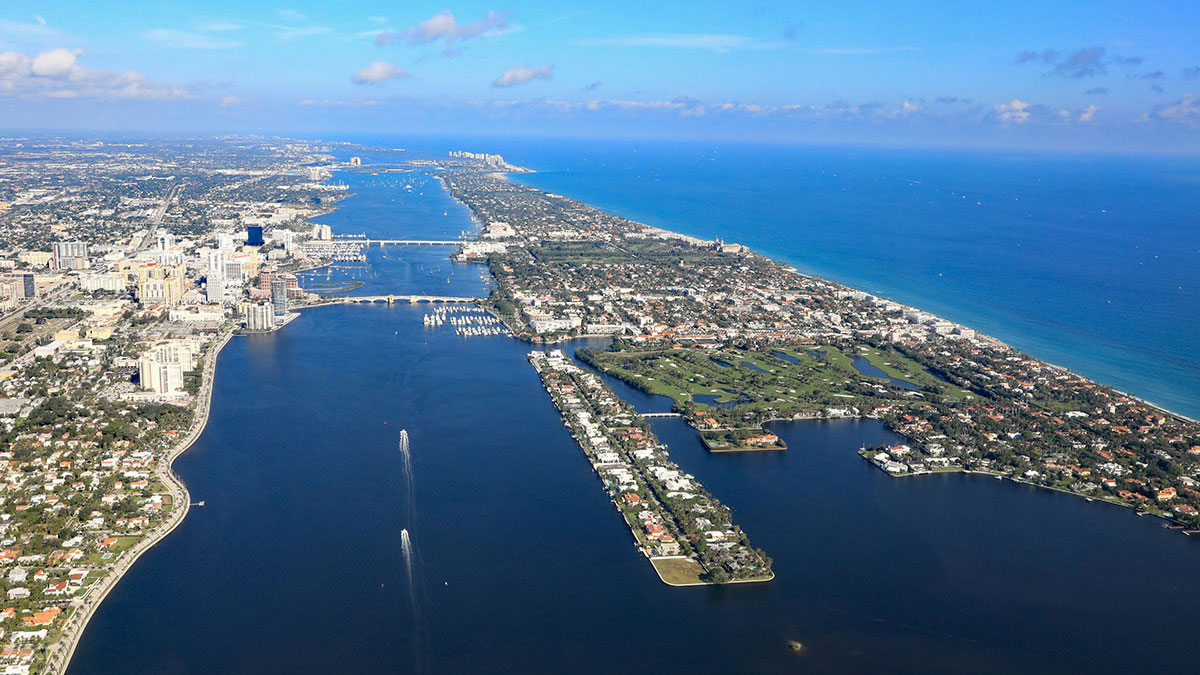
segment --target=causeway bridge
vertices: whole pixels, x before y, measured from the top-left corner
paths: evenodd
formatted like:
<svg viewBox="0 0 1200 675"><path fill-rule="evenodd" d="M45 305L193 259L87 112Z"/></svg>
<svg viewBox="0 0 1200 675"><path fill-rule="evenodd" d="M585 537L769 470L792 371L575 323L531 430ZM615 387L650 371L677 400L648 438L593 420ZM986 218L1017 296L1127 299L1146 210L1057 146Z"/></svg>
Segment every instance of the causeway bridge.
<svg viewBox="0 0 1200 675"><path fill-rule="evenodd" d="M478 303L482 298L470 297L423 295L404 295L390 294L388 295L360 296L347 296L340 300L345 303L360 304L383 303L390 305L396 303L408 303L412 304L423 303Z"/></svg>
<svg viewBox="0 0 1200 675"><path fill-rule="evenodd" d="M640 416L644 418L681 418L682 414L674 412L648 412L646 413L640 413Z"/></svg>
<svg viewBox="0 0 1200 675"><path fill-rule="evenodd" d="M335 243L356 244L360 244L366 247L377 245L381 247L385 245L412 246L460 246L470 242L467 240L428 240L406 239L378 239L356 238L341 238L333 240Z"/></svg>

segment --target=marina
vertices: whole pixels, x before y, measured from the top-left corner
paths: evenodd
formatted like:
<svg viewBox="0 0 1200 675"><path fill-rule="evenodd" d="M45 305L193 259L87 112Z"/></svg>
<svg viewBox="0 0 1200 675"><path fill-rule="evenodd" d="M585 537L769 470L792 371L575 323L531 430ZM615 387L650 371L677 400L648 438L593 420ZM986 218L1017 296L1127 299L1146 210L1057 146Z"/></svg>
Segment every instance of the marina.
<svg viewBox="0 0 1200 675"><path fill-rule="evenodd" d="M450 306L437 308L433 313L424 315L422 324L429 327L439 327L447 324L453 327L457 336L466 337L508 335L509 331L500 320L488 313L473 307Z"/></svg>

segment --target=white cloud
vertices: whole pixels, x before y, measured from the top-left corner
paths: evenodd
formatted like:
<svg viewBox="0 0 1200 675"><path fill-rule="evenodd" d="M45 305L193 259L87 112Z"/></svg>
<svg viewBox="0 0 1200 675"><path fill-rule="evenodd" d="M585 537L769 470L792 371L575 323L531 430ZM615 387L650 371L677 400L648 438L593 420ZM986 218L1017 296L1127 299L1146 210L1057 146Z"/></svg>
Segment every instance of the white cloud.
<svg viewBox="0 0 1200 675"><path fill-rule="evenodd" d="M1018 124L1022 124L1028 122L1031 116L1029 103L1018 99L1014 99L1006 104L998 104L994 106L994 112L998 120L1006 123L1010 122Z"/></svg>
<svg viewBox="0 0 1200 675"><path fill-rule="evenodd" d="M366 108L376 106L381 102L375 99L316 99L306 98L298 100L298 105L309 107L353 108Z"/></svg>
<svg viewBox="0 0 1200 675"><path fill-rule="evenodd" d="M41 53L33 58L30 68L32 74L37 77L58 78L63 77L71 73L75 66L81 50L59 49Z"/></svg>
<svg viewBox="0 0 1200 675"><path fill-rule="evenodd" d="M383 61L374 61L359 70L350 78L355 84L377 84L396 79L408 77L408 73L403 69L389 62Z"/></svg>
<svg viewBox="0 0 1200 675"><path fill-rule="evenodd" d="M1154 119L1187 126L1195 126L1200 125L1200 97L1190 92L1174 103L1156 108L1154 112L1144 116L1144 120Z"/></svg>
<svg viewBox="0 0 1200 675"><path fill-rule="evenodd" d="M203 32L223 32L241 30L245 27L240 24L232 22L215 22L201 25L198 29Z"/></svg>
<svg viewBox="0 0 1200 675"><path fill-rule="evenodd" d="M888 110L878 110L879 116L890 119L905 118L909 117L914 114L924 110L924 106L918 103L915 103L909 100L905 100L899 108Z"/></svg>
<svg viewBox="0 0 1200 675"><path fill-rule="evenodd" d="M492 82L492 86L497 87L507 87L525 83L537 79L543 79L548 80L553 78L553 65L543 65L545 66L531 67L527 66L510 68L503 73L499 78Z"/></svg>
<svg viewBox="0 0 1200 675"><path fill-rule="evenodd" d="M240 101L238 97L229 95L223 97L220 103L220 107L230 107L238 104Z"/></svg>
<svg viewBox="0 0 1200 675"><path fill-rule="evenodd" d="M920 47L908 46L902 46L898 47L857 47L813 48L801 50L807 53L821 55L868 55L898 52L907 52L920 51Z"/></svg>
<svg viewBox="0 0 1200 675"><path fill-rule="evenodd" d="M613 111L627 113L650 113L673 114L683 117L693 117L728 115L742 115L762 118L773 117L792 119L823 120L876 118L881 119L901 119L926 111L924 106L911 100L901 102L898 107L890 108L879 102L853 104L839 100L820 107L809 104L781 104L726 101L708 103L684 96L671 99L593 99L577 101L567 101L552 99L540 99L472 101L471 105L482 108L501 109L543 109L559 113L593 112Z"/></svg>
<svg viewBox="0 0 1200 675"><path fill-rule="evenodd" d="M274 25L270 26L275 32L276 37L282 40L288 40L308 37L330 33L333 29L326 26L310 25L312 26L295 26Z"/></svg>
<svg viewBox="0 0 1200 675"><path fill-rule="evenodd" d="M206 35L168 28L151 29L145 36L151 41L166 47L177 49L194 49L198 50L219 49L224 49L240 47L243 43L238 41L217 39ZM210 27L209 30L220 31L236 30L241 27L227 27L223 26L215 28Z"/></svg>
<svg viewBox="0 0 1200 675"><path fill-rule="evenodd" d="M329 27L311 23L303 14L290 10L279 10L280 15L288 19L305 22L305 25L287 25L255 21L244 21L245 25L269 29L277 40L290 40L331 33L333 29Z"/></svg>
<svg viewBox="0 0 1200 675"><path fill-rule="evenodd" d="M1101 106L1094 104L1090 104L1081 111L1078 118L1080 122L1088 122L1092 120L1097 112L1101 109Z"/></svg>
<svg viewBox="0 0 1200 675"><path fill-rule="evenodd" d="M660 47L705 50L717 52L726 52L739 49L774 49L786 46L786 42L762 42L745 35L706 33L655 33L583 40L579 44L586 46Z"/></svg>
<svg viewBox="0 0 1200 675"><path fill-rule="evenodd" d="M120 73L83 67L79 62L82 50L54 49L31 56L15 51L0 52L0 96L24 98L74 98L159 100L193 98L189 91L159 83L135 71Z"/></svg>
<svg viewBox="0 0 1200 675"><path fill-rule="evenodd" d="M411 44L427 44L441 40L448 44L500 33L510 26L511 12L497 12L490 9L483 18L466 24L460 24L450 10L443 10L430 18L403 31L385 31L376 38L375 44L380 45L392 44L402 41L406 41Z"/></svg>

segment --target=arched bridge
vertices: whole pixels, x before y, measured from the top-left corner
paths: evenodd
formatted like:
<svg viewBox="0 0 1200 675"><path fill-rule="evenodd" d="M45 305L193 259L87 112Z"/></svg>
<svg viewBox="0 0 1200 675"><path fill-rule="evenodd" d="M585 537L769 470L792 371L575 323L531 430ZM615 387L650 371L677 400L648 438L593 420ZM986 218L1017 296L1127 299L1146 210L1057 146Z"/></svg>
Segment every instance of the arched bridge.
<svg viewBox="0 0 1200 675"><path fill-rule="evenodd" d="M391 304L396 303L477 303L481 298L470 297L423 295L402 295L391 294L387 295L361 296L349 296L344 298L343 302L360 304L381 303Z"/></svg>
<svg viewBox="0 0 1200 675"><path fill-rule="evenodd" d="M342 239L335 239L334 243L359 244L369 247L373 245L381 246L386 245L411 246L460 246L470 242L467 240L427 240L405 239L376 239L354 238L346 238Z"/></svg>

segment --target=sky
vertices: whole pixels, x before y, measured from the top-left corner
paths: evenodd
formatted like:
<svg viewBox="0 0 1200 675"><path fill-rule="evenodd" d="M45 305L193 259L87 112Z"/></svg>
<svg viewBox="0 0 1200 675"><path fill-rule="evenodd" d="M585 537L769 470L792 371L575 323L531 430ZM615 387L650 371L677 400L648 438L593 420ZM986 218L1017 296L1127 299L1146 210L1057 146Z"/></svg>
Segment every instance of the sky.
<svg viewBox="0 0 1200 675"><path fill-rule="evenodd" d="M335 0L283 2L134 0L81 1L7 0L0 4L0 130L319 133L416 133L605 138L668 138L1150 152L1200 152L1200 4L1191 0L967 3L959 2L739 2L699 0L688 2L371 2Z"/></svg>

